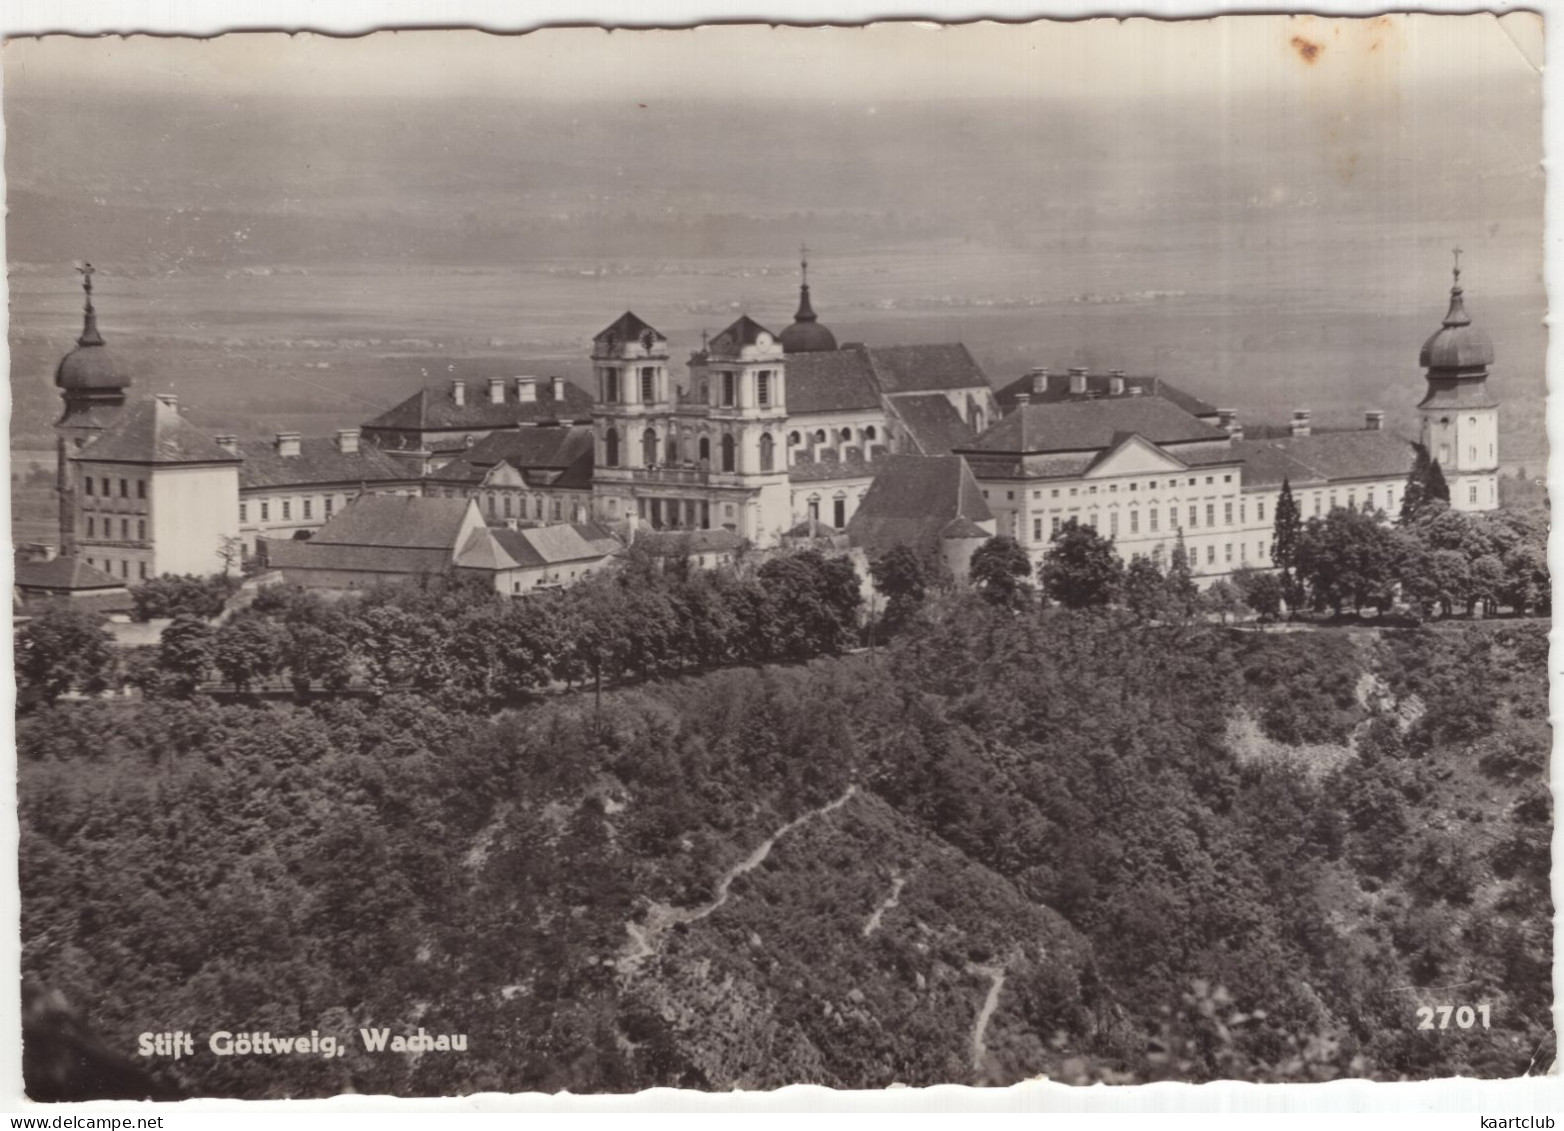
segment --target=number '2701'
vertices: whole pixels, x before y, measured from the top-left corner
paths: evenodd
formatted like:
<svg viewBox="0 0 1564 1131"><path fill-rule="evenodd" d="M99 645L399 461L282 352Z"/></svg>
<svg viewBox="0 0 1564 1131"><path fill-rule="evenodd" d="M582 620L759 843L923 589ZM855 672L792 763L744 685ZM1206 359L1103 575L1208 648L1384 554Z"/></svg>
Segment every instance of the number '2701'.
<svg viewBox="0 0 1564 1131"><path fill-rule="evenodd" d="M1490 1029L1490 1003L1482 1003L1474 1008L1466 1005L1458 1006L1418 1007L1419 1029L1449 1029L1453 1018L1456 1027L1462 1029L1471 1029L1479 1020L1483 1029Z"/></svg>

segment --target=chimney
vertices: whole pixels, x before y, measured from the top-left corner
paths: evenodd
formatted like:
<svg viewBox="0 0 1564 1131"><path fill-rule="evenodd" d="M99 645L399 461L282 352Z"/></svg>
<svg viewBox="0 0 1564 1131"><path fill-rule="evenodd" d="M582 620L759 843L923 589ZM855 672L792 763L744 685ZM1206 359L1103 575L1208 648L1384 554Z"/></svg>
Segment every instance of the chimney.
<svg viewBox="0 0 1564 1131"><path fill-rule="evenodd" d="M1111 396L1122 396L1125 391L1125 371L1121 369L1109 370L1110 377L1109 390Z"/></svg>
<svg viewBox="0 0 1564 1131"><path fill-rule="evenodd" d="M465 382L462 380L453 380L451 383L451 395L453 403L458 407L462 407L466 405L465 392Z"/></svg>
<svg viewBox="0 0 1564 1131"><path fill-rule="evenodd" d="M1382 431L1383 427L1385 414L1383 410L1368 410L1365 414L1365 429L1371 431Z"/></svg>
<svg viewBox="0 0 1564 1131"><path fill-rule="evenodd" d="M1049 372L1046 367L1038 367L1030 370L1028 374L1031 380L1031 393L1038 395L1047 395Z"/></svg>
<svg viewBox="0 0 1564 1131"><path fill-rule="evenodd" d="M1217 408L1218 426L1230 434L1238 427L1238 411L1231 408Z"/></svg>
<svg viewBox="0 0 1564 1131"><path fill-rule="evenodd" d="M301 438L299 432L281 432L276 434L276 449L279 456L285 458L297 458L300 454L300 446Z"/></svg>
<svg viewBox="0 0 1564 1131"><path fill-rule="evenodd" d="M231 454L235 455L239 455L237 437L231 434L220 434L215 437L215 441L219 447Z"/></svg>
<svg viewBox="0 0 1564 1131"><path fill-rule="evenodd" d="M503 404L505 400L505 378L489 378L489 398L491 404Z"/></svg>
<svg viewBox="0 0 1564 1131"><path fill-rule="evenodd" d="M565 379L560 376L553 376L551 379L551 390L553 399L557 402L562 403L565 399Z"/></svg>
<svg viewBox="0 0 1564 1131"><path fill-rule="evenodd" d="M1290 430L1292 437L1302 437L1310 435L1311 431L1310 423L1311 417L1310 409L1293 410Z"/></svg>
<svg viewBox="0 0 1564 1131"><path fill-rule="evenodd" d="M537 378L528 376L519 376L516 378L517 398L518 402L535 402L537 398Z"/></svg>
<svg viewBox="0 0 1564 1131"><path fill-rule="evenodd" d="M155 395L158 402L172 409L177 409L178 403L178 398L176 394L172 393L159 393Z"/></svg>
<svg viewBox="0 0 1564 1131"><path fill-rule="evenodd" d="M360 430L356 428L337 429L336 436L338 449L341 454L354 454L359 451L360 435Z"/></svg>
<svg viewBox="0 0 1564 1131"><path fill-rule="evenodd" d="M1069 369L1070 391L1072 395L1084 395L1087 391L1087 369L1083 367L1073 367Z"/></svg>
<svg viewBox="0 0 1564 1131"><path fill-rule="evenodd" d="M1017 393L1015 398L1017 406L1023 406L1029 404L1030 400L1030 394L1025 392Z"/></svg>

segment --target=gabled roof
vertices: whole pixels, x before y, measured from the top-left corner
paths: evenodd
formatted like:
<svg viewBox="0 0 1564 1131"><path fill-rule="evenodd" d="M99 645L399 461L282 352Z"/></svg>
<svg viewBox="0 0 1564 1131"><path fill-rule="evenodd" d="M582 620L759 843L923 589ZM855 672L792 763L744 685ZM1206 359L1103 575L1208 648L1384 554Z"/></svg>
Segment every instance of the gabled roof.
<svg viewBox="0 0 1564 1131"><path fill-rule="evenodd" d="M977 525L994 520L980 488L965 460L956 455L938 456L895 455L888 458L847 525L847 532L852 544L877 554L899 543L917 549L937 539L959 518Z"/></svg>
<svg viewBox="0 0 1564 1131"><path fill-rule="evenodd" d="M382 548L443 550L448 555L456 552L459 533L467 522L469 510L477 505L470 499L434 498L393 495L365 495L354 500L325 524L306 545L349 545Z"/></svg>
<svg viewBox="0 0 1564 1131"><path fill-rule="evenodd" d="M151 396L128 404L113 422L71 458L75 460L149 464L239 463L239 457L226 450L181 415L176 406Z"/></svg>
<svg viewBox="0 0 1564 1131"><path fill-rule="evenodd" d="M882 403L872 367L866 354L854 349L832 352L815 352L787 355L785 372L787 406L790 416L846 411L879 409Z"/></svg>
<svg viewBox="0 0 1564 1131"><path fill-rule="evenodd" d="M756 344L763 333L775 340L775 335L745 314L709 341L708 350L709 357L736 356L744 347Z"/></svg>
<svg viewBox="0 0 1564 1131"><path fill-rule="evenodd" d="M1161 448L1137 433L1121 432L1113 436L1111 444L1100 451L1087 466L1086 471L1092 471L1100 467L1118 453L1129 448L1137 448L1151 453L1160 461L1174 469L1181 469L1190 465L1175 455Z"/></svg>
<svg viewBox="0 0 1564 1131"><path fill-rule="evenodd" d="M616 321L593 337L594 343L639 341L649 331L655 341L666 342L667 338L631 311L626 311Z"/></svg>
<svg viewBox="0 0 1564 1131"><path fill-rule="evenodd" d="M319 543L318 538L312 540L258 539L265 547L263 555L269 569L383 574L396 577L434 576L443 573L452 563L451 550L443 548L417 548Z"/></svg>
<svg viewBox="0 0 1564 1131"><path fill-rule="evenodd" d="M496 405L490 401L488 379L469 380L463 405L456 405L449 386L422 389L363 425L364 430L423 431L489 430L515 427L556 420L567 421L591 416L593 397L566 379L563 385L563 401L554 400L552 378L536 379L536 399L531 401L516 400L515 378L506 378L506 400Z"/></svg>
<svg viewBox="0 0 1564 1131"><path fill-rule="evenodd" d="M1144 396L1019 406L966 449L980 452L1031 453L1092 451L1112 446L1117 435L1135 432L1158 445L1207 440L1226 440L1227 432L1200 420L1162 397Z"/></svg>
<svg viewBox="0 0 1564 1131"><path fill-rule="evenodd" d="M938 393L904 394L889 398L892 410L900 419L907 434L911 437L921 454L930 455L946 455L956 448L969 447L977 436L944 394Z"/></svg>
<svg viewBox="0 0 1564 1131"><path fill-rule="evenodd" d="M1352 479L1405 477L1413 464L1415 452L1411 441L1392 432L1361 429L1341 432L1314 432L1307 436L1235 442L1234 447L1244 464L1243 481L1245 487L1277 485L1289 478L1293 485Z"/></svg>
<svg viewBox="0 0 1564 1131"><path fill-rule="evenodd" d="M621 543L595 524L557 524L515 530L496 528L475 532L456 560L460 567L478 569L539 568L571 562L599 560L621 549Z"/></svg>
<svg viewBox="0 0 1564 1131"><path fill-rule="evenodd" d="M24 591L76 592L125 588L124 582L86 563L84 559L73 557L58 557L49 561L16 561L15 566L14 585Z"/></svg>
<svg viewBox="0 0 1564 1131"><path fill-rule="evenodd" d="M1031 403L1056 403L1086 399L1099 399L1111 396L1113 374L1085 374L1086 392L1082 394L1070 392L1070 375L1066 371L1046 374L1045 390L1038 392L1032 375L1025 375L1005 385L995 395L1004 413L1014 408L1019 394L1027 394ZM1215 416L1218 411L1217 407L1178 388L1160 377L1124 375L1125 391L1119 397L1160 396L1195 416Z"/></svg>
<svg viewBox="0 0 1564 1131"><path fill-rule="evenodd" d="M571 426L541 426L494 433L480 440L458 457L432 473L431 479L455 483L480 483L493 467L503 462L520 471L530 484L560 488L588 489L591 485L594 456L594 439L590 425Z"/></svg>
<svg viewBox="0 0 1564 1131"><path fill-rule="evenodd" d="M941 343L882 347L848 347L865 349L881 390L889 394L963 388L990 389L990 383L963 343Z"/></svg>
<svg viewBox="0 0 1564 1131"><path fill-rule="evenodd" d="M415 482L418 477L408 466L395 460L372 445L363 445L355 452L343 453L335 437L301 439L299 455L286 457L279 454L274 444L259 442L242 444L239 449L244 461L239 470L240 489L320 484L344 484L401 481Z"/></svg>

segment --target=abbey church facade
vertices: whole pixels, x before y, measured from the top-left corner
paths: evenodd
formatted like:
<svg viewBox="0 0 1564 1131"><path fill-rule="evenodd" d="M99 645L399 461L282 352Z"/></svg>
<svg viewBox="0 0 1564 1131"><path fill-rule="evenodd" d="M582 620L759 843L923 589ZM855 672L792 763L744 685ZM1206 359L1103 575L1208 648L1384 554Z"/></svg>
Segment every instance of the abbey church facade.
<svg viewBox="0 0 1564 1131"><path fill-rule="evenodd" d="M55 374L65 407L58 423L60 552L82 569L132 586L163 573L214 573L278 544L322 536L309 552L326 559L333 529L365 494L469 501L485 528L513 532L567 526L598 552L655 531L688 532L707 547L773 547L791 536L837 534L868 550L881 548L889 530L972 541L998 533L1013 537L1038 561L1061 524L1078 520L1112 539L1126 560L1139 554L1164 560L1181 540L1203 580L1271 563L1270 534L1281 484L1289 483L1306 519L1340 506L1396 512L1418 441L1442 467L1458 510L1487 510L1497 506L1498 406L1486 383L1494 346L1467 314L1458 269L1446 316L1419 355L1426 382L1417 437L1393 435L1375 410L1356 431L1316 431L1300 409L1284 437L1246 439L1238 410L1214 406L1156 377L1033 370L996 389L962 343L882 346L839 342L813 309L806 275L794 321L778 334L746 314L689 352L680 372L669 337L634 313L626 311L591 339L592 391L558 378L460 378L420 391L360 426L323 439L284 433L263 444L203 433L186 419L172 396L135 398L128 369L99 333L88 274L84 331ZM359 580L374 574L373 541L357 548ZM488 561L499 543L458 525ZM563 540L529 536L518 556ZM416 532L386 531L388 543L416 539ZM450 565L462 566L465 546L451 546Z"/></svg>

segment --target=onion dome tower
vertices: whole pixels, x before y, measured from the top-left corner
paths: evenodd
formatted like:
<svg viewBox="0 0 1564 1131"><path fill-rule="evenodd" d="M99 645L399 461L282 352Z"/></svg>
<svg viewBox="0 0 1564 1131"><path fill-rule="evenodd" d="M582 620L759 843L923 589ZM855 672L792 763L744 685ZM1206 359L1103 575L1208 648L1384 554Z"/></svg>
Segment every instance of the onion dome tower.
<svg viewBox="0 0 1564 1131"><path fill-rule="evenodd" d="M1460 281L1460 249L1456 249L1449 309L1440 328L1423 344L1419 363L1426 371L1427 393L1419 404L1421 443L1440 464L1451 491L1451 506L1462 511L1490 510L1497 506L1498 436L1498 403L1487 387L1488 368L1494 361L1494 346L1486 332L1474 325L1464 306L1464 293Z"/></svg>
<svg viewBox="0 0 1564 1131"><path fill-rule="evenodd" d="M793 323L778 336L785 353L792 354L835 351L838 347L834 335L829 328L820 324L810 301L810 290L807 280L807 248L801 247L801 265L802 279L800 291L800 303Z"/></svg>
<svg viewBox="0 0 1564 1131"><path fill-rule="evenodd" d="M60 539L62 555L70 555L74 542L74 515L71 500L73 490L69 458L117 419L132 381L125 367L107 347L99 331L92 297L95 268L88 262L79 268L85 297L83 329L75 348L65 355L56 368L55 383L63 398L63 411L55 426L57 437L57 490L60 508Z"/></svg>

